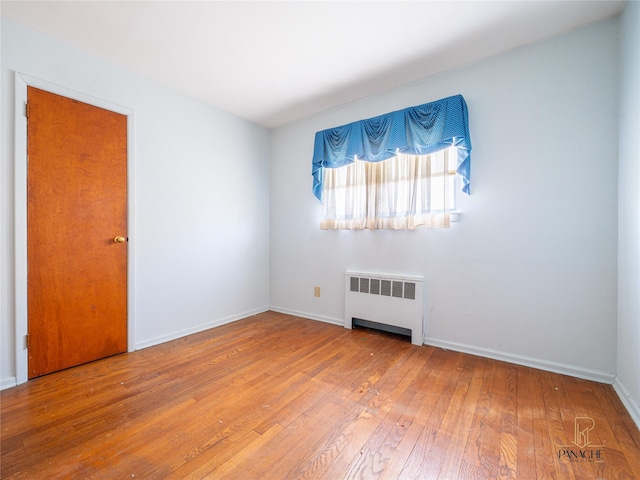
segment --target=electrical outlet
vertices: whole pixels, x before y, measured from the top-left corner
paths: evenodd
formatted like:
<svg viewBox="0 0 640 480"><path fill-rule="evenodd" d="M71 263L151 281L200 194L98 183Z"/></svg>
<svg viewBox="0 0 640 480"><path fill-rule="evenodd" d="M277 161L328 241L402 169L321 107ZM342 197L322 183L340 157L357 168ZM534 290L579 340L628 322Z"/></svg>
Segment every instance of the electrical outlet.
<svg viewBox="0 0 640 480"><path fill-rule="evenodd" d="M314 296L316 297L320 297L320 288L319 286L315 286L314 289Z"/></svg>

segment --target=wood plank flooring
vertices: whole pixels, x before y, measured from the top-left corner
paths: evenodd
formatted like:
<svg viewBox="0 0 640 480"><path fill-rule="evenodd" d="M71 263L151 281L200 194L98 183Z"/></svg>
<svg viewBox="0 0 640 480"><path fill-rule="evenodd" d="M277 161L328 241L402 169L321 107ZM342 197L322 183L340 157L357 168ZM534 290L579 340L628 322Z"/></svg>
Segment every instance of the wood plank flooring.
<svg viewBox="0 0 640 480"><path fill-rule="evenodd" d="M273 312L269 312L131 354L124 354L42 377L1 393L1 479L336 479L640 479L640 434L611 386L427 346L416 347L403 337L367 330L353 330ZM587 436L576 438L576 418Z"/></svg>

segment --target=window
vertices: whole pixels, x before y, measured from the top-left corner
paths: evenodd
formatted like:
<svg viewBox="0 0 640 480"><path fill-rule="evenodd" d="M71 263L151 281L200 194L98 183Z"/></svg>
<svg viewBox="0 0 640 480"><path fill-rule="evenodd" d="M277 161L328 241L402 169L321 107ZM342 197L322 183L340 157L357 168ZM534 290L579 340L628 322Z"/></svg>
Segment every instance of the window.
<svg viewBox="0 0 640 480"><path fill-rule="evenodd" d="M322 229L412 229L421 225L432 227L448 227L450 222L450 212L457 209L457 178L456 169L458 154L456 147L450 147L428 155L399 154L384 161L372 162L357 160L346 166L325 169L322 199L323 210Z"/></svg>
<svg viewBox="0 0 640 480"><path fill-rule="evenodd" d="M451 220L450 211L455 208L457 190L470 194L471 148L466 101L460 94L443 99L316 132L312 162L313 194L323 205L324 216L320 226L325 229L412 229L420 225L435 227L448 227ZM455 186L458 178L461 184L459 188Z"/></svg>

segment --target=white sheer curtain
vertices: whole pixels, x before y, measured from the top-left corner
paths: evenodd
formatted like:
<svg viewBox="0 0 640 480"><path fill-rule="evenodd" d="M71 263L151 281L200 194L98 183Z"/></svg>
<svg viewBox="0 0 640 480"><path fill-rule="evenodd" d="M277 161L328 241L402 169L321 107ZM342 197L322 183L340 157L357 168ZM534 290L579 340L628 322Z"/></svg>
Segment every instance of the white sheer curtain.
<svg viewBox="0 0 640 480"><path fill-rule="evenodd" d="M400 154L390 159L380 162L356 161L350 165L335 169L327 168L324 173L323 206L323 217L320 229L347 230L374 229L412 229L421 225L433 228L446 228L450 226L450 218L449 209L451 205L452 189L451 181L455 172L455 161L458 151L453 147L433 154L420 156Z"/></svg>

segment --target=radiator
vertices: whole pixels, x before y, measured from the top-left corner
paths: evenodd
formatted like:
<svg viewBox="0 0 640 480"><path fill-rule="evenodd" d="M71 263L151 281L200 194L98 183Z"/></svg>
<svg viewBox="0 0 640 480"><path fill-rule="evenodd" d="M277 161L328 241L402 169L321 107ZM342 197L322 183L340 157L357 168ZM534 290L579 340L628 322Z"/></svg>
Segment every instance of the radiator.
<svg viewBox="0 0 640 480"><path fill-rule="evenodd" d="M394 328L410 331L411 342L416 345L423 345L423 278L410 276L375 274L347 271L345 275L345 328L352 329L355 320L378 323L381 329L387 330L383 327L393 327L389 330L398 332Z"/></svg>

